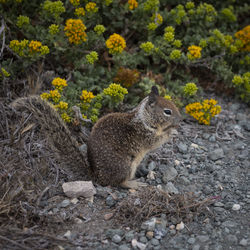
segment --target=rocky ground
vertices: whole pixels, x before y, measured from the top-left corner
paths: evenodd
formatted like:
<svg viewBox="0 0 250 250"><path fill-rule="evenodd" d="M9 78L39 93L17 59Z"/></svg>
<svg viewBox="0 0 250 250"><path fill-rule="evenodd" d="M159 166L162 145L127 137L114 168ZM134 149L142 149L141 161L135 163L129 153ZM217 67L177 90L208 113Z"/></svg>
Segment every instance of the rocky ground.
<svg viewBox="0 0 250 250"><path fill-rule="evenodd" d="M249 170L250 164L250 110L246 105L219 98L219 103L222 107L222 113L213 120L211 126L205 126L199 125L189 118L185 119L180 128L178 137L166 144L146 157L137 173L137 177L142 181L174 194L182 194L190 191L201 200L212 199L212 203L205 206L205 212L194 217L189 221L182 221L174 216L170 218L163 213L156 217L152 217L134 226L130 226L123 224L118 224L114 220L114 212L118 204L128 197L134 191L98 186L93 202L79 198L71 200L61 193L45 201L40 212L41 215L56 216L61 227L55 227L55 232L57 236L54 240L59 249L117 249L121 250L134 249L187 249L198 250L213 249L217 250L228 249L250 249L250 174ZM13 242L5 242L3 249L8 249ZM36 224L32 228L26 229L31 231L36 229ZM45 244L41 241L41 248L46 248Z"/></svg>

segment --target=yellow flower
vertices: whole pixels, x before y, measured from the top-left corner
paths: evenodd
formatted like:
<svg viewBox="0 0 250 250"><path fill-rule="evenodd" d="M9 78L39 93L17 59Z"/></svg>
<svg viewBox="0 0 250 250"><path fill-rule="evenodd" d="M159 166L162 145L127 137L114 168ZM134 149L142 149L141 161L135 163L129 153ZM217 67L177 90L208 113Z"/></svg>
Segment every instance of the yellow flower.
<svg viewBox="0 0 250 250"><path fill-rule="evenodd" d="M62 110L67 110L68 108L68 103L61 101L60 100L59 105L58 103L55 107Z"/></svg>
<svg viewBox="0 0 250 250"><path fill-rule="evenodd" d="M192 45L193 46L189 46L188 49L189 53L187 55L190 60L197 59L201 57L201 52L202 48L198 46Z"/></svg>
<svg viewBox="0 0 250 250"><path fill-rule="evenodd" d="M72 43L77 44L75 45L81 44L81 43L86 41L87 34L85 33L86 27L83 23L81 19L69 19L66 21L66 25L64 29L65 33L65 34L68 38L69 42Z"/></svg>
<svg viewBox="0 0 250 250"><path fill-rule="evenodd" d="M50 98L50 94L45 92L41 94L40 97L44 100L48 100Z"/></svg>
<svg viewBox="0 0 250 250"><path fill-rule="evenodd" d="M96 3L92 2L90 2L86 4L85 7L85 8L87 12L91 12L94 13L98 11L98 8L96 7Z"/></svg>
<svg viewBox="0 0 250 250"><path fill-rule="evenodd" d="M42 43L38 41L32 41L34 40L30 41L29 46L29 52L32 54L38 52L40 52L40 48L41 50Z"/></svg>
<svg viewBox="0 0 250 250"><path fill-rule="evenodd" d="M56 78L54 78L52 82L52 84L57 90L62 91L62 89L68 85L66 80L58 77Z"/></svg>
<svg viewBox="0 0 250 250"><path fill-rule="evenodd" d="M84 16L85 15L85 11L84 8L80 7L81 8L76 8L75 11L75 15L80 16Z"/></svg>
<svg viewBox="0 0 250 250"><path fill-rule="evenodd" d="M194 103L188 104L185 109L186 109L186 113L190 114L192 116L201 124L209 125L210 123L211 118L220 113L221 111L221 106L217 105L216 107L217 101L213 99L208 100L208 98L201 103L198 102Z"/></svg>
<svg viewBox="0 0 250 250"><path fill-rule="evenodd" d="M61 94L59 93L58 89L54 89L56 90L51 90L49 94L50 94L50 98L52 98L52 100L56 103L58 103L60 98L61 98Z"/></svg>
<svg viewBox="0 0 250 250"><path fill-rule="evenodd" d="M80 97L81 101L82 99L84 103L90 103L93 98L95 97L91 91L88 92L87 90L82 90L82 95Z"/></svg>
<svg viewBox="0 0 250 250"><path fill-rule="evenodd" d="M242 51L246 51L250 52L250 25L247 26L241 30L235 33L235 37L241 40L243 44L243 47L241 49Z"/></svg>
<svg viewBox="0 0 250 250"><path fill-rule="evenodd" d="M153 14L152 18L151 16L151 21L153 21L157 24L159 25L162 24L163 20L163 18L158 12L157 14Z"/></svg>
<svg viewBox="0 0 250 250"><path fill-rule="evenodd" d="M131 10L132 10L138 7L138 2L135 0L128 0L129 8Z"/></svg>
<svg viewBox="0 0 250 250"><path fill-rule="evenodd" d="M128 92L127 89L122 87L120 84L113 83L109 85L109 87L104 89L103 91L104 95L106 95L112 97L113 97L115 102L119 102L123 100L124 99L124 95L129 93Z"/></svg>
<svg viewBox="0 0 250 250"><path fill-rule="evenodd" d="M70 0L70 3L74 6L78 6L80 4L80 0Z"/></svg>
<svg viewBox="0 0 250 250"><path fill-rule="evenodd" d="M112 54L121 53L124 49L126 47L126 43L125 39L121 36L115 33L109 37L106 42L106 45L109 50L110 53Z"/></svg>
<svg viewBox="0 0 250 250"><path fill-rule="evenodd" d="M67 123L70 123L71 121L71 120L70 116L66 113L65 112L61 114L61 118Z"/></svg>

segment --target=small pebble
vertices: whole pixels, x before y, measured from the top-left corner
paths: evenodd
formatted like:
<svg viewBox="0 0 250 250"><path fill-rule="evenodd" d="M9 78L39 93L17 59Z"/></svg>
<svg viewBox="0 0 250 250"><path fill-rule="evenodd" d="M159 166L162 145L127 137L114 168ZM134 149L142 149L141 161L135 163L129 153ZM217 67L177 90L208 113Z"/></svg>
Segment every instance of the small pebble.
<svg viewBox="0 0 250 250"><path fill-rule="evenodd" d="M240 210L241 206L238 204L234 204L232 208L232 210L236 211Z"/></svg>
<svg viewBox="0 0 250 250"><path fill-rule="evenodd" d="M116 234L112 237L112 241L115 243L120 243L122 239L120 238L122 237Z"/></svg>
<svg viewBox="0 0 250 250"><path fill-rule="evenodd" d="M248 240L243 238L239 243L241 246L247 246L248 242Z"/></svg>
<svg viewBox="0 0 250 250"><path fill-rule="evenodd" d="M63 200L60 205L60 206L64 208L70 205L70 200L66 199L67 200Z"/></svg>
<svg viewBox="0 0 250 250"><path fill-rule="evenodd" d="M180 223L176 225L176 230L179 230L177 231L184 229L185 226L183 222Z"/></svg>

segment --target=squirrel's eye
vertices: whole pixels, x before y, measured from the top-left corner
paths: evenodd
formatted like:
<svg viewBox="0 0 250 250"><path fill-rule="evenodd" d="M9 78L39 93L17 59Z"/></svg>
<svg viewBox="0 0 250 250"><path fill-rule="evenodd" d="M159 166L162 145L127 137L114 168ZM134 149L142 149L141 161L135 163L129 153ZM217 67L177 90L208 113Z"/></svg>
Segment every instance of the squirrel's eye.
<svg viewBox="0 0 250 250"><path fill-rule="evenodd" d="M164 109L164 114L167 116L171 116L172 112L172 110L170 109Z"/></svg>

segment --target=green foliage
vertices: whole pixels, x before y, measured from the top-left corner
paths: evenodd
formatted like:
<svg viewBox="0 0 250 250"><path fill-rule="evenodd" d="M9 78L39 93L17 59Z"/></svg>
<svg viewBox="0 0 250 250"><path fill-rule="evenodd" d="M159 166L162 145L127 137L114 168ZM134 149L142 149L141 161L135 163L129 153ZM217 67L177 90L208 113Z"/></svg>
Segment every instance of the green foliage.
<svg viewBox="0 0 250 250"><path fill-rule="evenodd" d="M198 86L197 71L207 69L207 74L214 76L214 82L224 82L228 87L235 88L235 95L240 97L244 102L249 102L249 83L246 79L241 85L232 82L234 75L239 75L243 79L249 70L250 61L249 26L246 17L250 10L250 6L243 1L218 1L210 0L205 2L177 1L142 0L118 1L107 0L83 1L78 0L56 1L34 1L0 0L0 9L5 25L5 44L0 68L2 68L1 79L7 81L13 81L26 78L32 72L44 73L48 70L53 70L56 74L68 79L68 85L63 92L63 101L68 103L70 107L78 102L83 90L90 91L96 96L102 95L102 101L96 102L96 97L92 100L98 107L92 107L87 115L95 120L105 108L115 109L118 105L110 95L103 94L111 82L114 82L118 71L122 67L128 69L123 71L123 79L129 78L132 72L140 72L140 79L129 87L129 92L125 99L121 98L119 102L124 101L135 104L147 94L153 84L157 84L161 90L163 95L168 95L180 105L185 105L199 98L202 91L201 87L196 94L192 95L183 92L187 82L195 82ZM3 74L3 69L10 73L9 77Z"/></svg>

